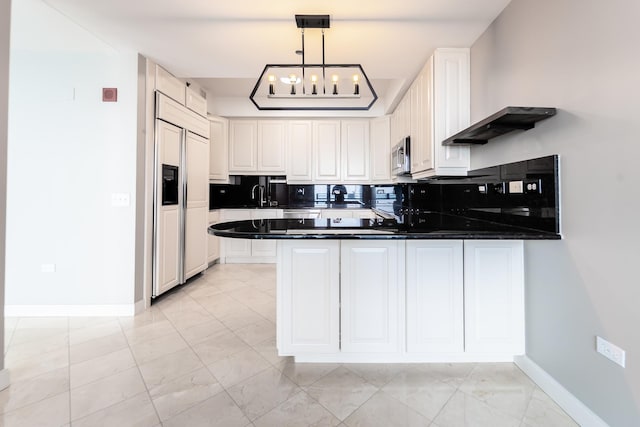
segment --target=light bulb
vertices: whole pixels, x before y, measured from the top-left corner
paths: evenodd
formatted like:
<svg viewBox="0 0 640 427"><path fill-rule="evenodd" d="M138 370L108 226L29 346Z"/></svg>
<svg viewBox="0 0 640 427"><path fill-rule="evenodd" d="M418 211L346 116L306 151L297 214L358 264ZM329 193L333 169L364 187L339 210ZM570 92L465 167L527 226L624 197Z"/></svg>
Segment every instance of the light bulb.
<svg viewBox="0 0 640 427"><path fill-rule="evenodd" d="M353 74L354 90L354 95L359 95L359 77L356 73L354 76Z"/></svg>
<svg viewBox="0 0 640 427"><path fill-rule="evenodd" d="M338 93L337 87L337 83L339 78L338 75L334 75L332 76L333 88L333 95L337 95Z"/></svg>
<svg viewBox="0 0 640 427"><path fill-rule="evenodd" d="M316 83L318 78L317 75L313 75L311 76L312 86L312 95L317 95L317 87Z"/></svg>
<svg viewBox="0 0 640 427"><path fill-rule="evenodd" d="M274 83L276 79L275 75L270 75L268 76L269 86L269 95L274 95L275 93L274 87Z"/></svg>

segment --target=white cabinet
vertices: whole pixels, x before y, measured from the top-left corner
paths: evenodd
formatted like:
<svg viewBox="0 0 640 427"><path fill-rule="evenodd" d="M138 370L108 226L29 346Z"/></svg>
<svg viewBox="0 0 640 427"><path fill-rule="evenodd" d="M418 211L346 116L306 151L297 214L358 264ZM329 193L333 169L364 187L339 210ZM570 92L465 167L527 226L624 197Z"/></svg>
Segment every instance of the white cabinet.
<svg viewBox="0 0 640 427"><path fill-rule="evenodd" d="M185 280L207 268L207 236L206 229L208 225L209 193L208 177L209 171L209 140L187 131L186 140L186 160L187 182L185 218L185 258L184 262Z"/></svg>
<svg viewBox="0 0 640 427"><path fill-rule="evenodd" d="M412 159L412 178L423 178L436 175L465 175L469 167L470 151L468 146L444 146L440 143L445 139L468 126L470 113L470 70L469 49L465 48L437 49L419 74L413 87L414 95L413 107L420 110L411 113L414 121L410 129L418 133L412 136L412 156L417 155L416 160Z"/></svg>
<svg viewBox="0 0 640 427"><path fill-rule="evenodd" d="M228 156L228 120L224 118L209 116L210 124L210 145L209 178L210 182L219 183L229 183Z"/></svg>
<svg viewBox="0 0 640 427"><path fill-rule="evenodd" d="M221 263L272 263L276 261L276 241L269 239L253 239L223 238L221 241ZM252 220L258 222L263 219L272 218L282 218L283 214L283 210L279 209L224 209L221 213L221 222L248 220Z"/></svg>
<svg viewBox="0 0 640 427"><path fill-rule="evenodd" d="M168 96L182 105L185 105L185 84L159 65L156 65L156 90Z"/></svg>
<svg viewBox="0 0 640 427"><path fill-rule="evenodd" d="M257 121L253 120L231 120L229 123L229 173L236 174L249 174L257 171Z"/></svg>
<svg viewBox="0 0 640 427"><path fill-rule="evenodd" d="M341 178L341 167L340 159L341 155L340 144L340 121L334 120L324 120L313 122L313 144L314 178L316 181L325 183L330 182L339 182Z"/></svg>
<svg viewBox="0 0 640 427"><path fill-rule="evenodd" d="M252 120L231 120L229 124L229 172L233 174L284 174L286 170L286 133L287 125L286 121Z"/></svg>
<svg viewBox="0 0 640 427"><path fill-rule="evenodd" d="M390 116L385 116L370 120L370 171L372 183L389 183L391 180L391 158L390 151L391 147L390 132Z"/></svg>
<svg viewBox="0 0 640 427"><path fill-rule="evenodd" d="M463 242L459 240L418 240L406 242L406 337L407 353L462 353L464 349L463 274Z"/></svg>
<svg viewBox="0 0 640 427"><path fill-rule="evenodd" d="M341 350L346 353L397 353L400 349L400 299L403 290L404 254L402 241L342 241L341 247Z"/></svg>
<svg viewBox="0 0 640 427"><path fill-rule="evenodd" d="M370 219L377 218L377 215L370 209L322 209L320 213L320 218L325 219L334 219L351 218Z"/></svg>
<svg viewBox="0 0 640 427"><path fill-rule="evenodd" d="M341 160L342 182L356 182L365 183L370 180L370 161L369 138L369 120L343 120L341 123Z"/></svg>
<svg viewBox="0 0 640 427"><path fill-rule="evenodd" d="M289 183L311 183L313 180L313 127L311 121L289 121L288 154L288 159L286 176Z"/></svg>
<svg viewBox="0 0 640 427"><path fill-rule="evenodd" d="M391 145L398 143L403 137L410 136L411 128L411 98L409 90L403 97L392 114L391 123Z"/></svg>
<svg viewBox="0 0 640 427"><path fill-rule="evenodd" d="M470 353L499 354L511 354L516 355L524 353L524 292L523 241L490 240L472 240L464 242L465 318L465 351Z"/></svg>
<svg viewBox="0 0 640 427"><path fill-rule="evenodd" d="M279 355L293 355L306 353L319 354L339 352L339 289L340 241L327 241L281 240L278 244L278 293L277 297L278 311L278 330L277 337Z"/></svg>
<svg viewBox="0 0 640 427"><path fill-rule="evenodd" d="M207 251L207 261L209 264L220 258L220 237L210 234L208 234ZM220 210L213 210L209 212L208 217L208 221L209 225L216 224L220 222Z"/></svg>
<svg viewBox="0 0 640 427"><path fill-rule="evenodd" d="M258 123L257 146L257 171L261 173L270 174L284 174L286 171L286 150L287 122L281 121L260 120Z"/></svg>
<svg viewBox="0 0 640 427"><path fill-rule="evenodd" d="M186 87L185 98L185 106L191 110L202 116L207 116L207 102L205 98L201 94L197 92L191 87Z"/></svg>

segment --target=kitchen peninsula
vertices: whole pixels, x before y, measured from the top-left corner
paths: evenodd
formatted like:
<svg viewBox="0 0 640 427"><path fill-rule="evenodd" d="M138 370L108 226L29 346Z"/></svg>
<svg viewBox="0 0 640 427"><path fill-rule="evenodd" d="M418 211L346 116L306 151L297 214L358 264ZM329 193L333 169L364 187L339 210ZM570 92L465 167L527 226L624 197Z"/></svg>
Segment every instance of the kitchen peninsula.
<svg viewBox="0 0 640 427"><path fill-rule="evenodd" d="M294 356L296 361L319 362L445 362L513 361L513 357L524 353L524 278L523 249L525 240L560 240L558 224L557 156L551 156L468 172L465 178L404 186L402 205L392 213L374 210L375 218L341 218L337 209L332 217L260 219L219 223L208 228L210 234L229 239L274 240L277 244L277 344L280 355Z"/></svg>
<svg viewBox="0 0 640 427"><path fill-rule="evenodd" d="M277 239L278 249L277 331L279 354L295 356L298 362L422 362L511 361L514 356L524 352L524 308L523 239L560 239L558 234L436 213L423 213L420 217L432 219L414 226L390 219L273 219L222 223L210 227L209 232L223 238Z"/></svg>

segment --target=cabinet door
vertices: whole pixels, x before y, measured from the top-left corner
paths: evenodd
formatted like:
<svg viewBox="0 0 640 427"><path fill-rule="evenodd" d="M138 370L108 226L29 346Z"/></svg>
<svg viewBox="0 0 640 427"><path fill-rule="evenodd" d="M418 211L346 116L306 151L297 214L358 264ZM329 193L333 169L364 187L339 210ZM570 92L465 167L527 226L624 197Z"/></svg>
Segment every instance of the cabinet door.
<svg viewBox="0 0 640 427"><path fill-rule="evenodd" d="M158 183L156 190L156 197L155 216L156 228L154 254L154 295L159 295L177 285L180 279L180 253L181 241L180 237L181 213L178 205L162 205L162 186ZM157 167L160 171L162 164L176 166L180 165L181 148L183 135L183 130L171 124L161 121L156 121L156 127L157 143L156 147L157 157ZM182 186L178 185L178 200L182 199Z"/></svg>
<svg viewBox="0 0 640 427"><path fill-rule="evenodd" d="M314 179L323 182L329 181L333 182L340 181L341 177L340 168L340 121L316 121L313 126L314 171Z"/></svg>
<svg viewBox="0 0 640 427"><path fill-rule="evenodd" d="M400 287L404 280L404 260L401 242L386 242L364 241L360 242L342 241L341 246L341 348L343 352L358 353L391 353L400 351L399 308L401 291Z"/></svg>
<svg viewBox="0 0 640 427"><path fill-rule="evenodd" d="M413 353L427 353L460 352L464 351L463 296L463 243L459 240L423 240L419 241L407 241L406 246L407 273L406 282L406 321L407 351Z"/></svg>
<svg viewBox="0 0 640 427"><path fill-rule="evenodd" d="M344 120L341 124L341 160L342 180L346 182L368 182L370 178L369 168L370 164L369 141L369 120Z"/></svg>
<svg viewBox="0 0 640 427"><path fill-rule="evenodd" d="M524 354L524 292L523 241L489 241L475 240L464 242L465 314L465 351L470 352L515 355Z"/></svg>
<svg viewBox="0 0 640 427"><path fill-rule="evenodd" d="M257 169L257 122L249 120L229 121L229 173L256 173Z"/></svg>
<svg viewBox="0 0 640 427"><path fill-rule="evenodd" d="M210 141L209 180L218 183L228 183L229 179L228 160L229 160L228 149L228 120L217 117L210 117Z"/></svg>
<svg viewBox="0 0 640 427"><path fill-rule="evenodd" d="M391 180L391 156L390 151L391 147L390 130L390 117L386 116L370 120L370 138L371 160L370 164L371 170L371 181L375 183L389 183Z"/></svg>
<svg viewBox="0 0 640 427"><path fill-rule="evenodd" d="M436 173L440 174L465 175L470 166L470 151L468 146L444 146L440 143L448 137L469 126L470 116L470 82L469 49L436 49L433 58L433 124L433 137Z"/></svg>
<svg viewBox="0 0 640 427"><path fill-rule="evenodd" d="M246 258L251 256L251 240L247 239L229 238L221 238L221 257L226 263L228 258ZM247 209L224 209L221 213L222 222L238 221L251 219L251 211Z"/></svg>
<svg viewBox="0 0 640 427"><path fill-rule="evenodd" d="M185 84L171 74L169 72L158 65L156 65L156 89L166 95L183 105L185 104Z"/></svg>
<svg viewBox="0 0 640 427"><path fill-rule="evenodd" d="M209 170L209 141L189 132L186 138L186 171L187 175L186 190L185 237L185 279L186 279L207 268L207 243L208 239L207 228L208 224L209 192L208 178Z"/></svg>
<svg viewBox="0 0 640 427"><path fill-rule="evenodd" d="M289 355L307 353L337 353L339 349L339 281L340 245L339 241L290 241L280 240L278 244L278 312L278 350L280 355Z"/></svg>
<svg viewBox="0 0 640 427"><path fill-rule="evenodd" d="M432 92L433 78L432 66L433 60L430 58L415 80L411 89L411 169L412 173L433 169L433 108L432 104L433 96Z"/></svg>
<svg viewBox="0 0 640 427"><path fill-rule="evenodd" d="M276 257L277 248L276 244L276 240L264 239L266 240L259 239L251 240L251 255L254 257L269 257L271 258ZM278 218L282 216L282 210L274 209L256 209L251 212L251 219L258 221L262 219Z"/></svg>
<svg viewBox="0 0 640 427"><path fill-rule="evenodd" d="M312 167L312 154L313 150L312 127L311 121L289 121L289 128L288 149L287 182L297 182L301 183L312 182L313 178Z"/></svg>
<svg viewBox="0 0 640 427"><path fill-rule="evenodd" d="M214 262L215 260L220 258L220 238L212 234L208 234L208 240L207 244L208 252L208 263ZM208 217L208 221L209 225L217 224L220 220L220 215L219 211L215 210L216 211L209 211Z"/></svg>
<svg viewBox="0 0 640 427"><path fill-rule="evenodd" d="M284 174L286 171L286 135L287 123L284 121L270 121L260 120L258 123L258 132L257 139L258 143L257 160L257 168L258 172L267 173L275 173Z"/></svg>
<svg viewBox="0 0 640 427"><path fill-rule="evenodd" d="M186 100L185 104L187 108L201 115L206 117L207 113L207 102L205 98L193 89L190 87L186 87Z"/></svg>

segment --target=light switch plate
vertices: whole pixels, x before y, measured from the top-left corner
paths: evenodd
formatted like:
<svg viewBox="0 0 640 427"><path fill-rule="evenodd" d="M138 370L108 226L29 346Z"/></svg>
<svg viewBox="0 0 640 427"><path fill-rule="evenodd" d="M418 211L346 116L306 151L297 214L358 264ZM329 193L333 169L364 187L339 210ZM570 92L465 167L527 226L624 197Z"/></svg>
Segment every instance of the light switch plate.
<svg viewBox="0 0 640 427"><path fill-rule="evenodd" d="M129 193L113 193L112 196L112 200L111 202L113 207L126 207L130 206L130 197Z"/></svg>
<svg viewBox="0 0 640 427"><path fill-rule="evenodd" d="M601 337L596 335L596 348L597 352L601 354L620 366L625 367L625 363L626 355L624 350Z"/></svg>

